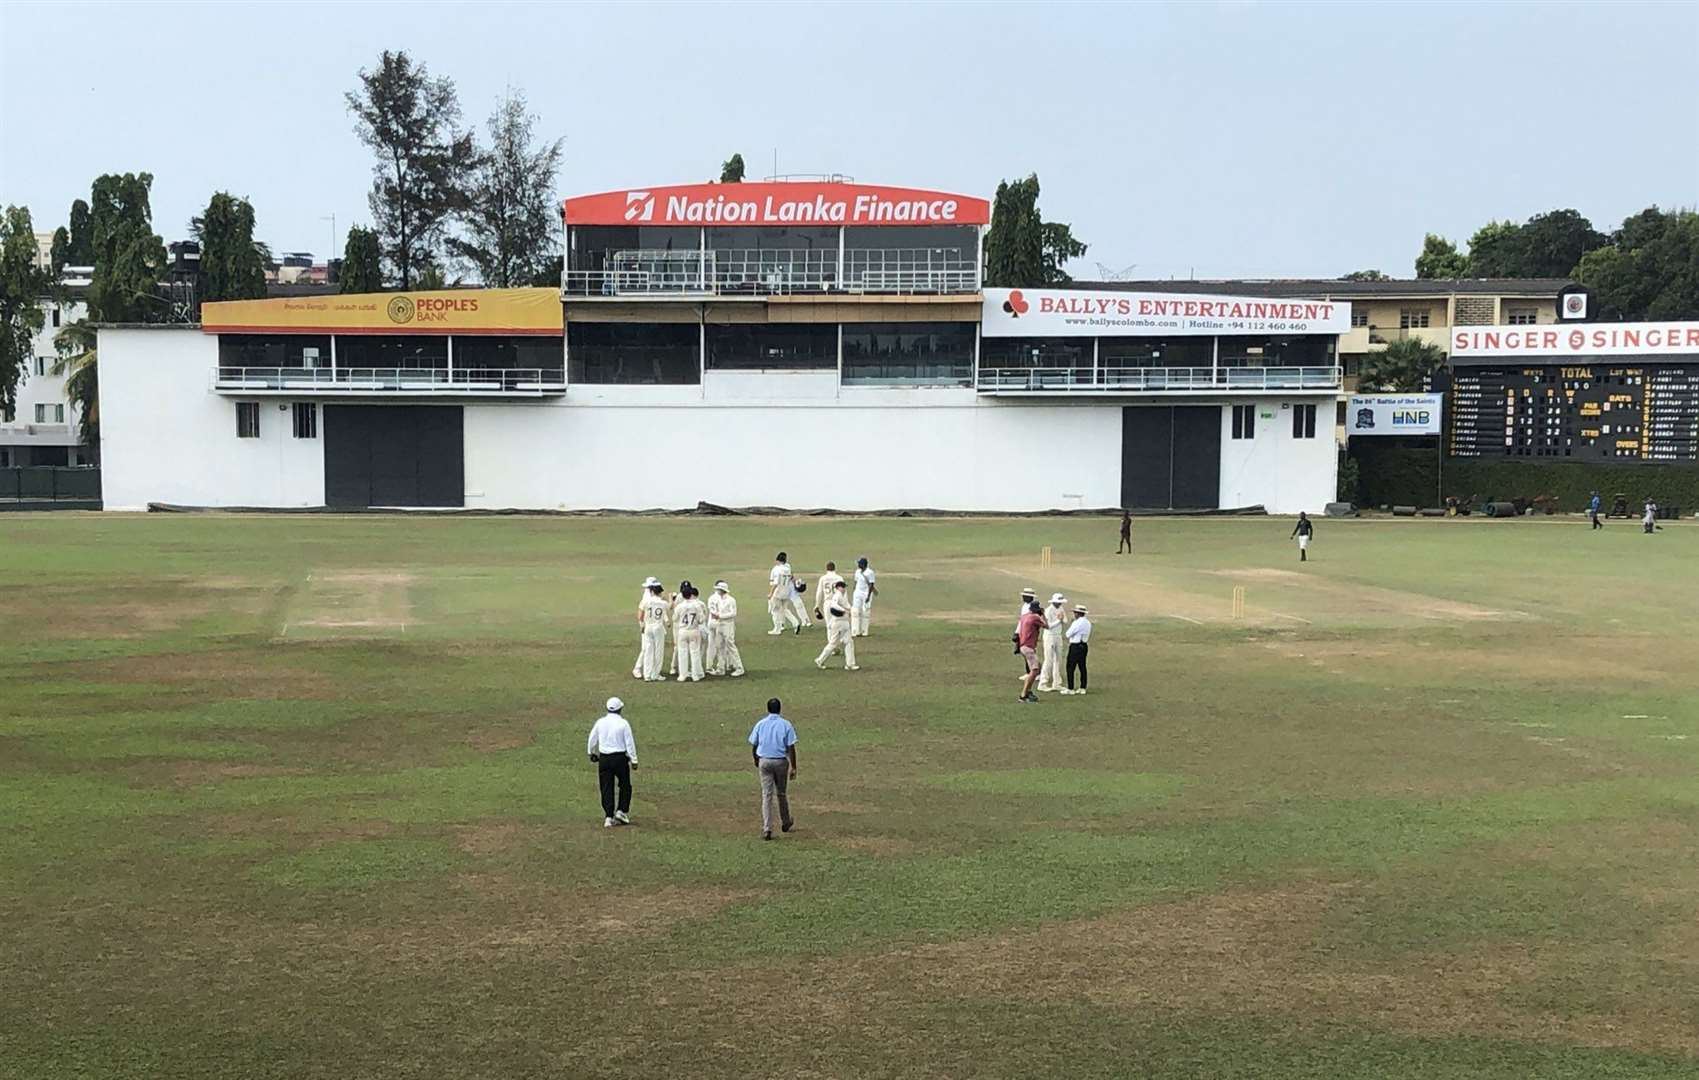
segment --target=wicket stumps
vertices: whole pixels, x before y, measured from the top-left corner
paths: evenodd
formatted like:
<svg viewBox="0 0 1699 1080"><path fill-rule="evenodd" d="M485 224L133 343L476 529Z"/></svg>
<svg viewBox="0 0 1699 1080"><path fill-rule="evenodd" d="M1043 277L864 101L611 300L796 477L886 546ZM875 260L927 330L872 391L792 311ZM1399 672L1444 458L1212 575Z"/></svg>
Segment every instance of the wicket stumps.
<svg viewBox="0 0 1699 1080"><path fill-rule="evenodd" d="M1232 591L1231 608L1231 618L1240 619L1245 616L1245 586L1235 586Z"/></svg>
<svg viewBox="0 0 1699 1080"><path fill-rule="evenodd" d="M1051 545L1041 547L1039 562L1040 569L1047 569L1051 567L1053 554Z"/></svg>

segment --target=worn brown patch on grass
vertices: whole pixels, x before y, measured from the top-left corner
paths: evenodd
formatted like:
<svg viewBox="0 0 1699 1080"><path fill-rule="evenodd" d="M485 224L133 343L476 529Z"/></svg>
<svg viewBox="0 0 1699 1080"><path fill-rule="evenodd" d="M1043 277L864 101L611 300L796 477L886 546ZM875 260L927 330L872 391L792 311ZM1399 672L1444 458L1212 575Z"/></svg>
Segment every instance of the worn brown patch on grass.
<svg viewBox="0 0 1699 1080"><path fill-rule="evenodd" d="M410 589L416 576L403 572L368 570L310 574L295 598L279 633L285 638L294 632L337 631L403 632L413 616Z"/></svg>

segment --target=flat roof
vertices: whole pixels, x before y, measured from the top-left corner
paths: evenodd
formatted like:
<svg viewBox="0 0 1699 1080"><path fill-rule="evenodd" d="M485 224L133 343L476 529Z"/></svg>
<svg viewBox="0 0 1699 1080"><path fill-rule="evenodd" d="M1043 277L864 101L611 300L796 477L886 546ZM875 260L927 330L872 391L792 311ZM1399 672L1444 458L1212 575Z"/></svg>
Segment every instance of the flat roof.
<svg viewBox="0 0 1699 1080"><path fill-rule="evenodd" d="M1347 281L1335 279L1237 279L1117 281L1075 281L1051 287L1095 290L1243 295L1276 298L1349 299L1446 297L1451 295L1553 298L1573 281L1566 278L1543 279L1401 279L1374 281Z"/></svg>

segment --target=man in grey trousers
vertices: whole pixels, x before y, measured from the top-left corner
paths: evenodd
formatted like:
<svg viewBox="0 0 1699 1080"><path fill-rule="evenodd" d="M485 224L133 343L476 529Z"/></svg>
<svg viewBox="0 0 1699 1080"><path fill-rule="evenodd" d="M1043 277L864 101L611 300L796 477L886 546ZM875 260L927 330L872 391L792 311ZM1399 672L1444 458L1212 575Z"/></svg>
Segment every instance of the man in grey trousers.
<svg viewBox="0 0 1699 1080"><path fill-rule="evenodd" d="M781 702L776 697L767 702L767 715L755 724L748 738L759 777L761 790L762 840L772 840L772 804L776 795L782 831L788 833L794 826L787 795L788 781L797 778L796 732L791 723L780 714Z"/></svg>

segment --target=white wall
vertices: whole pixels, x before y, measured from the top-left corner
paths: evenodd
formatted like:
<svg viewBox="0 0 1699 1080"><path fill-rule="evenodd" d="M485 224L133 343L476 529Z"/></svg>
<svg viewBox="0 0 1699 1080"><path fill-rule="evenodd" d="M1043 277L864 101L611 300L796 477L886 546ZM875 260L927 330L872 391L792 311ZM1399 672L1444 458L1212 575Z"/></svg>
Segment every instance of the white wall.
<svg viewBox="0 0 1699 1080"><path fill-rule="evenodd" d="M1337 496L1337 443L1334 435L1335 399L1326 396L1285 400L1244 398L1232 403L1257 405L1254 439L1232 439L1232 406L1222 407L1220 506L1231 507L1261 504L1271 513L1294 514L1301 510L1317 514ZM1292 409L1301 404L1314 404L1317 410L1315 438L1299 439L1292 436Z"/></svg>
<svg viewBox="0 0 1699 1080"><path fill-rule="evenodd" d="M323 419L321 410L318 439L295 439L288 399L260 398L260 438L237 438L236 399L214 393L210 387L217 362L217 338L191 328L151 329L102 329L99 336L103 499L107 509L135 511L151 501L201 506L319 506L324 504Z"/></svg>
<svg viewBox="0 0 1699 1080"><path fill-rule="evenodd" d="M478 507L609 508L628 509L688 507L702 501L734 506L1012 510L1114 506L1120 499L1120 405L1034 405L978 400L972 390L845 388L839 400L787 406L750 404L594 405L573 403L468 405L465 412L467 505ZM1065 436L1073 452L1063 455L1060 440Z"/></svg>

